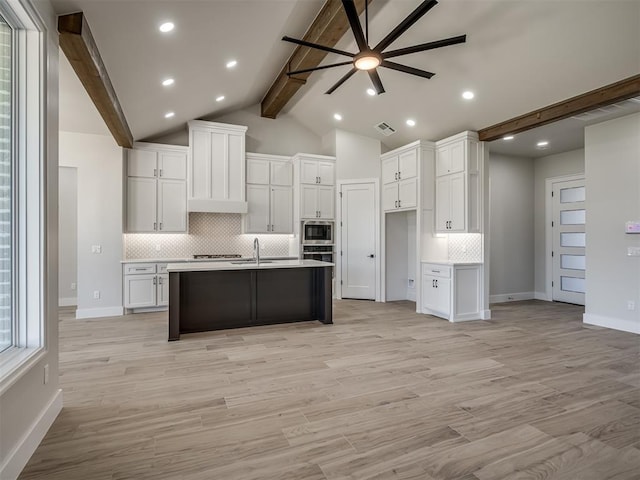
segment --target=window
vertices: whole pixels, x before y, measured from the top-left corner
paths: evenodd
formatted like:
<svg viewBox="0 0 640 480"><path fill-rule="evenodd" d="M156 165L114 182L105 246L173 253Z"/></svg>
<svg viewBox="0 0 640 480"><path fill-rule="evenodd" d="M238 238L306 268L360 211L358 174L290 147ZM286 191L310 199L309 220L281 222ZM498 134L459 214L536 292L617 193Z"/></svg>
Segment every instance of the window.
<svg viewBox="0 0 640 480"><path fill-rule="evenodd" d="M0 0L0 393L45 353L44 267L46 238L45 217L46 144L45 139L46 46L43 23L29 0Z"/></svg>

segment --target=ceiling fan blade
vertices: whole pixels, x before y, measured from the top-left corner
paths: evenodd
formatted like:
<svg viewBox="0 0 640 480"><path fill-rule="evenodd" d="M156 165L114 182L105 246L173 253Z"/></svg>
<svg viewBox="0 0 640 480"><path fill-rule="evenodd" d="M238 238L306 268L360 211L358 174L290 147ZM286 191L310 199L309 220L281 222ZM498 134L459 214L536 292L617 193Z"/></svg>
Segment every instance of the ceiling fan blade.
<svg viewBox="0 0 640 480"><path fill-rule="evenodd" d="M424 51L467 42L466 41L466 35L462 35L458 36L445 39L422 44L386 52L382 54L383 59L390 58Z"/></svg>
<svg viewBox="0 0 640 480"><path fill-rule="evenodd" d="M284 41L320 50L345 56L354 57L356 54L332 48L306 41L293 38L285 36L281 39Z"/></svg>
<svg viewBox="0 0 640 480"><path fill-rule="evenodd" d="M354 0L342 0L343 7L347 16L349 23L354 35L357 44L360 51L367 50L369 49L360 23L358 14L355 5Z"/></svg>
<svg viewBox="0 0 640 480"><path fill-rule="evenodd" d="M434 73L418 69L400 64L393 62L384 60L381 62L381 66L384 67L402 72L418 76L429 79L435 75Z"/></svg>
<svg viewBox="0 0 640 480"><path fill-rule="evenodd" d="M375 91L379 95L386 92L382 84L379 74L378 74L376 69L373 69L368 71L369 76L374 86Z"/></svg>
<svg viewBox="0 0 640 480"><path fill-rule="evenodd" d="M337 88L338 88L355 73L356 73L357 69L354 67L346 74L335 84L326 92L324 93L329 94L333 93Z"/></svg>
<svg viewBox="0 0 640 480"><path fill-rule="evenodd" d="M376 46L373 50L379 52L381 52L398 38L425 14L438 3L436 0L426 0L421 4L382 40Z"/></svg>
<svg viewBox="0 0 640 480"><path fill-rule="evenodd" d="M351 61L347 61L345 62L341 62L339 63L326 65L312 68L304 69L293 71L287 72L288 76L316 71L316 70L320 70L341 66L347 65L351 65L354 63Z"/></svg>

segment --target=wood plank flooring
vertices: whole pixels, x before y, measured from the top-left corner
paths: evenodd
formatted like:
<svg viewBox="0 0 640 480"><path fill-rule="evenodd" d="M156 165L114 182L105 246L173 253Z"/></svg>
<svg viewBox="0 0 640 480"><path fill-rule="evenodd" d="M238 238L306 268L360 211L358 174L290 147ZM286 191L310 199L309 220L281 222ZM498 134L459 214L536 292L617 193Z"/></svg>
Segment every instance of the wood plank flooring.
<svg viewBox="0 0 640 480"><path fill-rule="evenodd" d="M573 480L640 479L640 336L582 325L582 307L534 301L492 305L493 320L456 324L413 313L413 302L383 304L361 301L336 301L333 326L310 322L184 335L179 342L167 343L167 314L142 314L88 321L72 319L70 309L61 310L60 339L61 382L65 407L19 479L78 480L170 479L175 480L376 480L399 479L440 480L543 479Z"/></svg>

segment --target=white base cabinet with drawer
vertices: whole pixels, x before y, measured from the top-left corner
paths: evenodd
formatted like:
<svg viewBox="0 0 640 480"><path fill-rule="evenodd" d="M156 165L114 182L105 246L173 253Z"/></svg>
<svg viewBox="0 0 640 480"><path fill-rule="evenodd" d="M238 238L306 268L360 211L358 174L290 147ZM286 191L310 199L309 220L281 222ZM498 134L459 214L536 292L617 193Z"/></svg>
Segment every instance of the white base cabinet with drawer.
<svg viewBox="0 0 640 480"><path fill-rule="evenodd" d="M482 319L482 269L482 264L476 263L444 264L434 263L422 263L422 312L443 318L453 322Z"/></svg>
<svg viewBox="0 0 640 480"><path fill-rule="evenodd" d="M136 311L155 311L164 309L168 306L169 300L169 276L166 270L166 263L130 263L124 265L123 269L124 277L124 307Z"/></svg>

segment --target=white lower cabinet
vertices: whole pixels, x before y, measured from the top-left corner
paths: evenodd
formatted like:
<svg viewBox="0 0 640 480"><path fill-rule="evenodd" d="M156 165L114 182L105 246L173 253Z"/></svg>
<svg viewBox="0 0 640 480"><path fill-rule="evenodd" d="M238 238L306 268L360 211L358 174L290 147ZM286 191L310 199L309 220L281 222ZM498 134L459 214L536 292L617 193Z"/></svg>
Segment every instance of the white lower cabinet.
<svg viewBox="0 0 640 480"><path fill-rule="evenodd" d="M422 263L422 312L444 318L452 322L480 319L482 314L481 307L482 264L474 263L446 264L432 263Z"/></svg>
<svg viewBox="0 0 640 480"><path fill-rule="evenodd" d="M168 306L169 300L169 276L166 272L166 263L128 263L123 266L124 279L123 283L124 287L124 307L130 309L153 309L157 307L164 307Z"/></svg>

